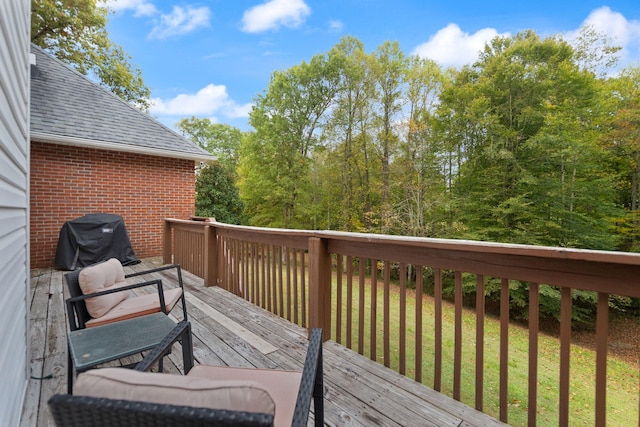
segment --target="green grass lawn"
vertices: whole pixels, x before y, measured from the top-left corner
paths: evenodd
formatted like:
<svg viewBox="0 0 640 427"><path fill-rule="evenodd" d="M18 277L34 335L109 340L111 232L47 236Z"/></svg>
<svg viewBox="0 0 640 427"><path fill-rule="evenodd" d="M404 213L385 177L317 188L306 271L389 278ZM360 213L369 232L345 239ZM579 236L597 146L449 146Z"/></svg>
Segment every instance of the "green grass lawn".
<svg viewBox="0 0 640 427"><path fill-rule="evenodd" d="M607 406L607 426L621 426L636 423L638 419L640 382L639 366L609 356L608 363ZM572 344L571 353L570 426L594 425L595 416L595 352ZM512 322L509 329L509 400L508 423L517 426L527 425L528 361L528 330ZM538 426L558 425L559 355L559 339L540 333L539 340L538 371ZM498 319L487 317L484 323L485 334L484 355L484 412L498 418L499 414L499 340L500 324ZM473 408L475 400L475 337L476 319L474 311L465 309L463 314L462 377L461 401ZM423 345L422 382L433 388L434 368L434 306L432 296L423 296ZM442 392L452 397L453 379L454 323L454 306L443 301L443 343ZM392 285L390 291L391 368L399 371L399 358L400 292L398 286ZM407 303L406 324L407 342L406 375L415 379L415 292L407 289L406 298ZM377 362L383 363L383 287L379 282L377 297ZM363 339L364 355L370 357L370 329L371 291L367 280L365 292L364 333ZM351 348L358 350L358 322L357 303L359 296L359 285L355 276L353 286L353 296L354 306L352 324L353 341ZM347 291L345 277L342 288L342 343L346 345L346 326L347 316L346 299ZM337 285L334 275L333 290L333 325L335 325ZM332 340L336 337L335 328L332 332Z"/></svg>

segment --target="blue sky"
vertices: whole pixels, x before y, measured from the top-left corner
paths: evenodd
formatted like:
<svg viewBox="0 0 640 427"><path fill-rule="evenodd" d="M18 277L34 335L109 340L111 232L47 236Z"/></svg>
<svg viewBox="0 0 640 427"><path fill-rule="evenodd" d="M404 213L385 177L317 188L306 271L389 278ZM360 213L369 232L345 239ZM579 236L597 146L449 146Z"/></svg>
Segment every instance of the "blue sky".
<svg viewBox="0 0 640 427"><path fill-rule="evenodd" d="M373 51L386 40L397 41L404 52L431 58L443 66L460 66L474 61L485 42L498 35L511 35L530 28L542 36L561 34L569 38L585 24L590 24L622 46L621 65L640 65L640 0L564 0L510 1L348 0L106 0L110 11L108 29L112 40L121 45L132 57L132 62L142 70L143 76L152 93L151 115L171 127L181 118L195 116L249 130L248 113L256 95L266 90L272 71L286 69L320 53L326 53L346 35L354 36L363 42L367 52Z"/></svg>

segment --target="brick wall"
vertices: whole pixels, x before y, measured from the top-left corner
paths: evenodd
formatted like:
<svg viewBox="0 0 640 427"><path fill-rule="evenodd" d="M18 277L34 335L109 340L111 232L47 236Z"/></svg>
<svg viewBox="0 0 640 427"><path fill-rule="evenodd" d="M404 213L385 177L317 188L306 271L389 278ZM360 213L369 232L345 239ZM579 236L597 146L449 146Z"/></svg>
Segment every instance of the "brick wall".
<svg viewBox="0 0 640 427"><path fill-rule="evenodd" d="M90 213L113 213L123 217L134 252L138 258L162 255L162 243L163 217L187 219L194 214L195 180L193 160L185 160L33 142L31 146L31 174L30 185L31 267L53 266L60 228L65 222Z"/></svg>

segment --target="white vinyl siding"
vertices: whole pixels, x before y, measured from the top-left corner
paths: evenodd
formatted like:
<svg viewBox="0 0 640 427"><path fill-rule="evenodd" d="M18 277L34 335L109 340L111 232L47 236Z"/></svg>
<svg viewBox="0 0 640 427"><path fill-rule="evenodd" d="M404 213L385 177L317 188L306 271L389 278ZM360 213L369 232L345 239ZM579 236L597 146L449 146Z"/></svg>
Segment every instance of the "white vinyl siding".
<svg viewBox="0 0 640 427"><path fill-rule="evenodd" d="M28 379L29 343L28 305L29 273L29 195L28 190L29 172L29 26L30 0L1 0L0 5L0 296L0 345L0 376L2 383L0 390L0 426L14 426L19 424Z"/></svg>

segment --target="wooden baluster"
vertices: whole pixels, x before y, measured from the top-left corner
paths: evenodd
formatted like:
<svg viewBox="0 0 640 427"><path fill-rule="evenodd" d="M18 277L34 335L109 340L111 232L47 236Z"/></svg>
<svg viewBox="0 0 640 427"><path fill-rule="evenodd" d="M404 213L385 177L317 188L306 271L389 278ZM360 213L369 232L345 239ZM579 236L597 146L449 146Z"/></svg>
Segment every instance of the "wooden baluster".
<svg viewBox="0 0 640 427"><path fill-rule="evenodd" d="M561 291L560 337L560 356L559 379L559 426L563 427L569 425L569 397L570 375L571 332L572 309L571 292L571 288L563 287Z"/></svg>
<svg viewBox="0 0 640 427"><path fill-rule="evenodd" d="M606 427L606 409L607 365L608 339L608 294L599 292L598 295L596 324L596 382L595 425L599 427Z"/></svg>
<svg viewBox="0 0 640 427"><path fill-rule="evenodd" d="M501 281L500 310L500 381L499 392L500 420L506 423L508 422L508 373L509 351L509 289L509 280L504 278Z"/></svg>
<svg viewBox="0 0 640 427"><path fill-rule="evenodd" d="M441 269L435 267L434 272L434 351L434 390L439 391L441 390L442 376L442 274Z"/></svg>
<svg viewBox="0 0 640 427"><path fill-rule="evenodd" d="M384 297L383 320L383 342L384 364L386 367L390 367L390 261L384 261Z"/></svg>
<svg viewBox="0 0 640 427"><path fill-rule="evenodd" d="M527 410L529 427L535 427L537 423L537 396L538 350L539 316L539 287L537 283L530 283L529 288L529 343L528 370L529 374L528 383L528 403Z"/></svg>
<svg viewBox="0 0 640 427"><path fill-rule="evenodd" d="M462 313L463 304L462 279L462 275L460 271L455 271L454 275L455 279L454 300L455 311L454 328L454 361L453 384L453 398L459 401L461 398L461 377L462 355Z"/></svg>
<svg viewBox="0 0 640 427"><path fill-rule="evenodd" d="M476 373L475 408L481 412L483 409L484 373L484 329L485 307L485 290L484 275L477 275L476 300Z"/></svg>
<svg viewBox="0 0 640 427"><path fill-rule="evenodd" d="M370 359L376 361L377 359L377 278L377 268L378 260L374 259L372 261L371 274L371 298L370 327Z"/></svg>
<svg viewBox="0 0 640 427"><path fill-rule="evenodd" d="M406 283L407 269L405 263L401 263L399 272L400 276L400 296L399 319L399 371L402 375L406 374L406 309Z"/></svg>
<svg viewBox="0 0 640 427"><path fill-rule="evenodd" d="M358 306L358 350L359 354L364 354L364 329L365 309L364 305L365 297L365 293L366 259L360 258L359 263L359 283Z"/></svg>
<svg viewBox="0 0 640 427"><path fill-rule="evenodd" d="M415 297L416 308L415 317L415 380L422 383L422 371L423 349L423 315L422 300L423 298L424 266L416 266Z"/></svg>

